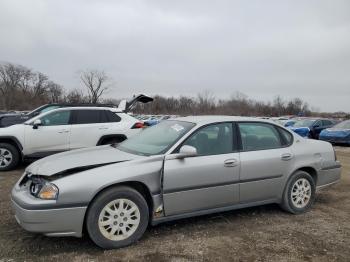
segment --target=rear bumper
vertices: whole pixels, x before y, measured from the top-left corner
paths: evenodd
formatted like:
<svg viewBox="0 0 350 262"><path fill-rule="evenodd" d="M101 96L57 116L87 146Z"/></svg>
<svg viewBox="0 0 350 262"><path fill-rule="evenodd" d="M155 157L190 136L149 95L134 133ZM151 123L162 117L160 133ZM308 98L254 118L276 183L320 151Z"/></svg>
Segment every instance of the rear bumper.
<svg viewBox="0 0 350 262"><path fill-rule="evenodd" d="M26 230L32 232L41 233L48 236L70 236L81 237L85 213L86 211L86 207L81 207L65 208L55 209L33 210L29 210L22 207L18 204L12 199L12 206L15 213L15 217L18 223Z"/></svg>
<svg viewBox="0 0 350 262"><path fill-rule="evenodd" d="M326 167L321 169L318 173L317 184L317 190L319 190L332 185L339 182L341 178L341 167L340 162L335 162L337 163L333 166Z"/></svg>

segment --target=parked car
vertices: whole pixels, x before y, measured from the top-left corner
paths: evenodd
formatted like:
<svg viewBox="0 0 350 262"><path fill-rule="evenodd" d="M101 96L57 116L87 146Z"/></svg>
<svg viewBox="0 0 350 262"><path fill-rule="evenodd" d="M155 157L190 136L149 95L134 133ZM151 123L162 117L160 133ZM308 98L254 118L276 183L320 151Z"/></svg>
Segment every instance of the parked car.
<svg viewBox="0 0 350 262"><path fill-rule="evenodd" d="M28 120L40 114L60 107L71 106L76 106L72 104L47 104L42 106L41 106L26 114L19 113L2 115L0 117L0 126L1 128L6 127L17 124L23 123Z"/></svg>
<svg viewBox="0 0 350 262"><path fill-rule="evenodd" d="M298 214L308 211L314 202L316 190L337 182L340 178L340 164L337 160L332 145L328 142L305 139L278 125L259 119L217 116L202 116L181 118L163 121L157 125L146 129L118 145L97 147L72 151L51 156L35 162L27 168L12 190L12 201L16 219L23 228L29 231L42 233L49 236L72 236L81 237L84 228L95 243L102 248L118 248L134 243L143 235L149 223L153 225L171 220L258 205L273 203L277 203L288 212Z"/></svg>
<svg viewBox="0 0 350 262"><path fill-rule="evenodd" d="M318 139L319 137L320 132L324 129L329 128L335 125L336 121L329 119L309 119L308 118L297 121L293 126L289 127L291 130L303 137Z"/></svg>
<svg viewBox="0 0 350 262"><path fill-rule="evenodd" d="M22 159L33 158L38 158L64 151L81 148L112 143L118 143L135 134L143 127L143 123L116 108L104 107L67 107L50 110L31 119L22 124L13 125L5 128L0 128L0 171L4 171L14 169Z"/></svg>
<svg viewBox="0 0 350 262"><path fill-rule="evenodd" d="M319 139L333 143L344 144L350 145L350 120L346 120L337 124L331 128L325 129L320 133Z"/></svg>
<svg viewBox="0 0 350 262"><path fill-rule="evenodd" d="M48 104L41 106L26 114L19 114L21 113L12 114L0 115L0 128L11 126L16 124L20 124L36 116L54 109L65 107L80 107L84 106L105 107L117 107L116 105L110 104L100 104L78 103L54 103L52 104ZM133 97L130 101L122 100L118 107L121 111L128 112L133 108L137 102L146 103L153 101L153 98L146 95L140 94L140 95Z"/></svg>
<svg viewBox="0 0 350 262"><path fill-rule="evenodd" d="M297 121L298 120L290 119L292 120L288 120L284 122L284 126L286 127L290 127L294 126L294 125Z"/></svg>

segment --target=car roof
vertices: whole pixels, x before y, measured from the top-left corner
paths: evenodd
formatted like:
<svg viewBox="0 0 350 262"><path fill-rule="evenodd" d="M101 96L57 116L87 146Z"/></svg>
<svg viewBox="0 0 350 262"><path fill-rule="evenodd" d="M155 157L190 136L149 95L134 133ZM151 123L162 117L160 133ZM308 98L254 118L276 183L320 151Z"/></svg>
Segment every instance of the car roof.
<svg viewBox="0 0 350 262"><path fill-rule="evenodd" d="M186 121L198 124L203 124L203 125L217 122L236 121L248 122L251 121L271 123L276 124L276 123L271 120L258 118L252 117L231 116L223 115L204 115L202 116L191 116L181 117L169 119L170 120Z"/></svg>
<svg viewBox="0 0 350 262"><path fill-rule="evenodd" d="M106 107L98 106L76 106L72 107L62 107L48 111L50 112L62 110L108 110L114 112L122 113L123 111L117 108Z"/></svg>

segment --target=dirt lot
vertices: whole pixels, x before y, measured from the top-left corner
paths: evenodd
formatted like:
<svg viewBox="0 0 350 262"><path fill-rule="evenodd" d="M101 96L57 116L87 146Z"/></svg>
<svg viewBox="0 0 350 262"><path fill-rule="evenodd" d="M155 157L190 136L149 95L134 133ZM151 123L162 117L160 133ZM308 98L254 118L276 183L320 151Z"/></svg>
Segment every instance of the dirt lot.
<svg viewBox="0 0 350 262"><path fill-rule="evenodd" d="M310 213L296 216L285 213L275 205L258 207L172 222L149 228L145 235L136 245L119 250L105 251L98 248L86 237L82 239L70 238L50 238L26 232L17 225L10 208L10 189L23 171L19 170L0 174L0 261L112 261L186 261L190 260L203 261L225 261L229 260L254 261L350 261L350 148L337 148L337 155L343 166L342 181L335 186L319 193L314 207Z"/></svg>

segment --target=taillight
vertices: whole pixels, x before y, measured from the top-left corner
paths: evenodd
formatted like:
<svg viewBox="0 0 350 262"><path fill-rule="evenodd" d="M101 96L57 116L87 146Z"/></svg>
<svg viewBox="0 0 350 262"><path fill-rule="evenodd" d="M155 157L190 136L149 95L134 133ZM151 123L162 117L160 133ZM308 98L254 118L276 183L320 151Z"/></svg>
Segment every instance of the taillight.
<svg viewBox="0 0 350 262"><path fill-rule="evenodd" d="M144 128L145 126L143 122L138 122L134 124L131 128L132 129Z"/></svg>

